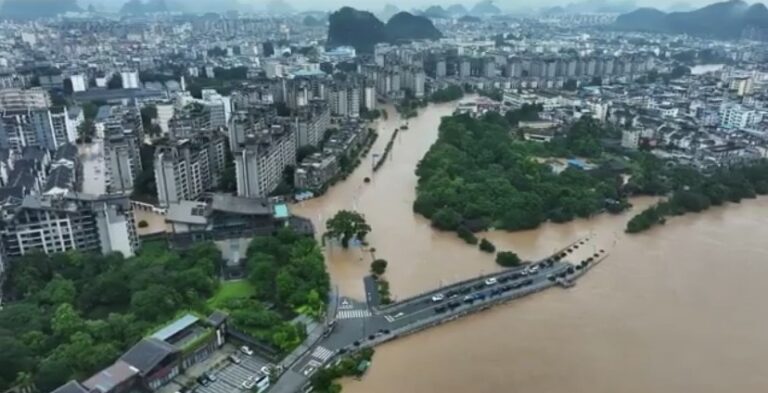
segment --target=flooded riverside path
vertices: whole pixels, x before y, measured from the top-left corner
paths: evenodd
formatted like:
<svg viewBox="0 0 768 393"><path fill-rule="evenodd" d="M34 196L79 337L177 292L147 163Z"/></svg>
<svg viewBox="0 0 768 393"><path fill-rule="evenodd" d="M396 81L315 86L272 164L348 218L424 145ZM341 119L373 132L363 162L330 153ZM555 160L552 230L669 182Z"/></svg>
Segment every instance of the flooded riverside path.
<svg viewBox="0 0 768 393"><path fill-rule="evenodd" d="M483 233L501 250L513 250L525 258L538 258L578 238L594 234L598 246L610 251L610 257L570 290L550 290L447 325L395 341L377 348L374 365L362 381L344 382L345 393L408 392L622 392L765 392L768 386L768 315L764 311L768 272L768 198L712 209L704 213L672 218L666 225L638 235L624 235L623 230L632 213L616 216L605 215L564 224L546 224L533 231ZM321 232L325 221L341 208L362 212L373 229L368 240L376 250L375 256L389 261L387 275L394 297L403 298L434 287L497 269L491 257L465 244L453 234L434 231L427 220L412 213L416 181L414 168L436 138L440 118L451 114L454 104L432 105L409 121L409 130L399 133L388 162L374 176L370 155L347 180L330 189L325 196L294 206L294 212L313 219ZM367 273L372 255L359 249L346 251L328 244L325 257L333 280L343 294L363 299L362 277ZM378 140L372 152L381 154L393 130L403 123L389 106L389 119L380 123ZM652 202L648 198L633 201L639 210Z"/></svg>

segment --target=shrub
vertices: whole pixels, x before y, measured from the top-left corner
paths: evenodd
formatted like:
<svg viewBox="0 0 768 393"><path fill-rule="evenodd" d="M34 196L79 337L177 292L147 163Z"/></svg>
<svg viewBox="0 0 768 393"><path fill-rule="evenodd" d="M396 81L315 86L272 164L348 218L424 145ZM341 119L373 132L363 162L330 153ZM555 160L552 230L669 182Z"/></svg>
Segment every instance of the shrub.
<svg viewBox="0 0 768 393"><path fill-rule="evenodd" d="M386 260L382 259L376 259L371 263L370 268L371 272L377 276L382 275L385 273L388 263Z"/></svg>
<svg viewBox="0 0 768 393"><path fill-rule="evenodd" d="M495 252L496 248L495 247L491 242L484 238L480 241L479 248L480 250L484 252L491 253Z"/></svg>
<svg viewBox="0 0 768 393"><path fill-rule="evenodd" d="M496 259L496 263L501 266L508 267L512 267L520 265L521 261L518 255L513 252L509 251L502 251L497 254Z"/></svg>
<svg viewBox="0 0 768 393"><path fill-rule="evenodd" d="M457 233L459 237L469 244L474 245L478 243L478 239L477 238L470 230L463 226L462 226L457 229Z"/></svg>
<svg viewBox="0 0 768 393"><path fill-rule="evenodd" d="M150 225L144 220L142 220L138 222L138 227L141 228L146 228Z"/></svg>

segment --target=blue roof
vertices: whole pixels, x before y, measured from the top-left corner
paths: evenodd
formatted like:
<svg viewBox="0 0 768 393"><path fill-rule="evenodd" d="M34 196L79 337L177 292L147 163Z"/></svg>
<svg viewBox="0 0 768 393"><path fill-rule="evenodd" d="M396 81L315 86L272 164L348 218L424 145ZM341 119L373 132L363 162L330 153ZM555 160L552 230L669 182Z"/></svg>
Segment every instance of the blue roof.
<svg viewBox="0 0 768 393"><path fill-rule="evenodd" d="M168 340L171 337L194 324L199 321L199 318L191 314L187 314L182 317L154 333L151 337L164 341Z"/></svg>

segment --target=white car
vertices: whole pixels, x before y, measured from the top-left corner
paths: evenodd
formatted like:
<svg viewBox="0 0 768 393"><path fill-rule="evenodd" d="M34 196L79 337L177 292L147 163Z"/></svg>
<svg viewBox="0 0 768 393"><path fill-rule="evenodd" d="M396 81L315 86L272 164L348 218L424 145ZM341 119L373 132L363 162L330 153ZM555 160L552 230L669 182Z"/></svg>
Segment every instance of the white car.
<svg viewBox="0 0 768 393"><path fill-rule="evenodd" d="M253 351L247 346L242 346L240 349L241 352L246 355L251 356L253 355Z"/></svg>
<svg viewBox="0 0 768 393"><path fill-rule="evenodd" d="M438 294L433 296L432 297L432 302L436 302L435 303L443 301L445 298L446 297L442 294Z"/></svg>
<svg viewBox="0 0 768 393"><path fill-rule="evenodd" d="M270 370L271 370L269 366L266 365L260 368L260 372L265 375L270 375Z"/></svg>
<svg viewBox="0 0 768 393"><path fill-rule="evenodd" d="M497 284L497 279L492 277L485 280L485 284L488 286L494 285Z"/></svg>

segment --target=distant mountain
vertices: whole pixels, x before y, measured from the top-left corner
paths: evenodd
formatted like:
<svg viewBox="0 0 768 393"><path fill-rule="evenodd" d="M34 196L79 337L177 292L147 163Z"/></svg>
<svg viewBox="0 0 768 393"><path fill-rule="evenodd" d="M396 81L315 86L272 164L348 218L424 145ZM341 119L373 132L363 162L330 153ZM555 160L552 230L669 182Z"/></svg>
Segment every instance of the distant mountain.
<svg viewBox="0 0 768 393"><path fill-rule="evenodd" d="M666 13L653 9L640 9L627 14L621 15L617 18L615 26L621 29L674 33L725 39L739 38L748 32L753 35L756 30L761 33L757 35L768 37L768 10L761 2L750 6L742 0L731 0L731 1L715 3L693 11Z"/></svg>
<svg viewBox="0 0 768 393"><path fill-rule="evenodd" d="M67 12L73 12L82 11L78 5L76 0L5 0L0 7L0 17L10 19L30 19L54 17Z"/></svg>
<svg viewBox="0 0 768 393"><path fill-rule="evenodd" d="M492 0L483 0L479 2L471 9L470 14L475 15L496 15L501 14L501 10L496 6L494 5Z"/></svg>
<svg viewBox="0 0 768 393"><path fill-rule="evenodd" d="M438 5L434 5L425 9L420 15L430 18L446 18L450 17L450 13Z"/></svg>
<svg viewBox="0 0 768 393"><path fill-rule="evenodd" d="M434 26L428 18L413 15L406 12L397 13L385 25L370 12L357 10L350 7L344 7L330 15L329 20L328 46L332 47L339 46L353 46L358 52L371 53L375 44L383 42L393 42L398 40L417 39L435 39L443 36Z"/></svg>
<svg viewBox="0 0 768 393"><path fill-rule="evenodd" d="M449 13L454 16L461 16L465 15L469 12L468 11L463 5L459 4L455 4L450 6L445 10Z"/></svg>
<svg viewBox="0 0 768 393"><path fill-rule="evenodd" d="M317 27L325 25L325 21L323 19L319 19L311 15L306 15L303 19L302 23L304 26L313 27Z"/></svg>
<svg viewBox="0 0 768 393"><path fill-rule="evenodd" d="M139 15L163 12L168 12L169 10L168 6L164 0L148 0L145 2L141 0L130 0L125 3L121 9L120 13L131 15Z"/></svg>
<svg viewBox="0 0 768 393"><path fill-rule="evenodd" d="M390 40L429 39L438 39L442 37L442 33L436 28L428 18L420 16L416 16L406 12L400 12L392 17L385 26L388 36Z"/></svg>
<svg viewBox="0 0 768 393"><path fill-rule="evenodd" d="M624 14L618 16L616 20L616 25L624 29L631 30L650 30L652 31L657 30L657 27L662 26L667 15L667 14L654 8L639 8L637 10Z"/></svg>
<svg viewBox="0 0 768 393"><path fill-rule="evenodd" d="M376 43L389 41L385 25L370 12L357 10L350 7L344 7L329 16L328 45L332 47L339 46L353 46L357 51L364 52L372 52Z"/></svg>

